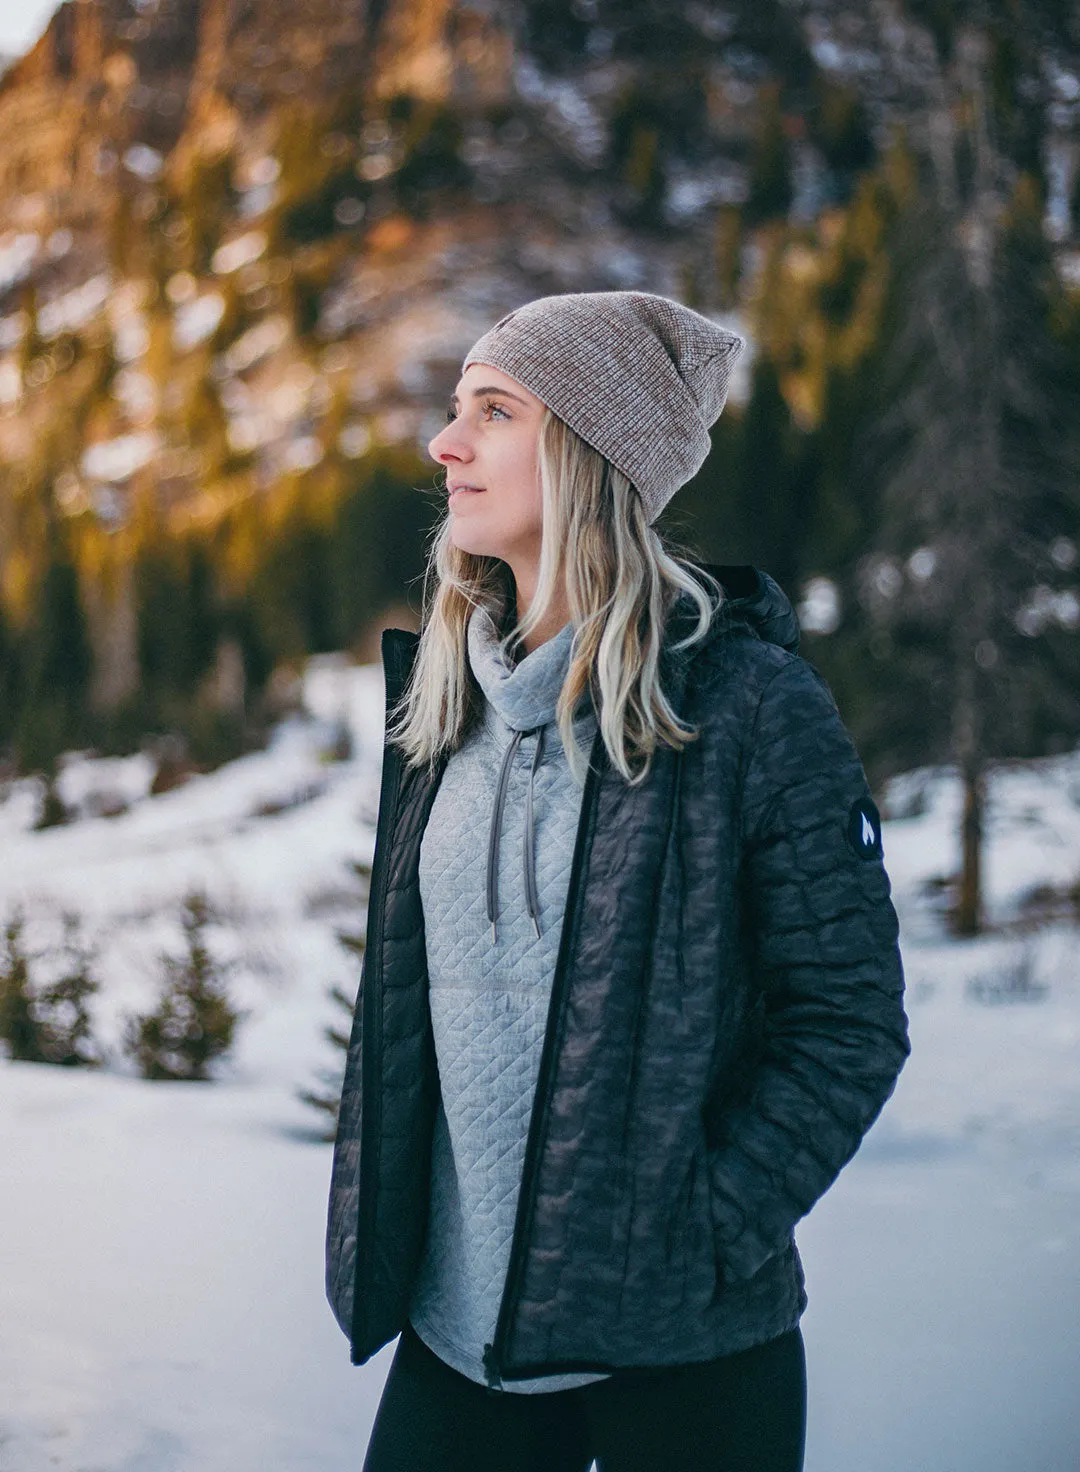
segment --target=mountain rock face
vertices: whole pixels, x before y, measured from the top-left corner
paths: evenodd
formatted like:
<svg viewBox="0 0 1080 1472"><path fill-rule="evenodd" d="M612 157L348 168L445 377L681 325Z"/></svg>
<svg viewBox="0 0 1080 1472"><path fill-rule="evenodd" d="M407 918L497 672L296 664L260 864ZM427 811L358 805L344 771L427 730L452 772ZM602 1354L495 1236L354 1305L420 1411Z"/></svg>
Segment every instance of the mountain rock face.
<svg viewBox="0 0 1080 1472"><path fill-rule="evenodd" d="M644 33L615 48L611 34L566 5L499 7L439 0L313 0L285 8L263 0L67 0L35 46L0 79L0 563L21 533L11 504L37 488L63 517L89 517L113 531L127 524L141 495L171 521L211 520L237 500L385 443L423 444L438 426L465 347L512 304L547 291L639 287L682 295L709 310L736 305L716 287L716 208L744 197L760 87L738 73L762 67L744 48L725 61L722 35Z"/></svg>
<svg viewBox="0 0 1080 1472"><path fill-rule="evenodd" d="M285 7L266 0L66 0L36 45L0 79L0 565L21 525L10 506L37 488L63 517L88 517L113 530L127 525L141 496L177 525L215 518L237 500L356 459L378 444L423 445L440 424L464 349L499 315L528 297L567 290L641 288L675 295L704 311L737 319L763 221L812 218L837 198L886 138L885 87L856 86L869 69L865 19L855 7L743 0L725 6L616 0L309 0Z"/></svg>

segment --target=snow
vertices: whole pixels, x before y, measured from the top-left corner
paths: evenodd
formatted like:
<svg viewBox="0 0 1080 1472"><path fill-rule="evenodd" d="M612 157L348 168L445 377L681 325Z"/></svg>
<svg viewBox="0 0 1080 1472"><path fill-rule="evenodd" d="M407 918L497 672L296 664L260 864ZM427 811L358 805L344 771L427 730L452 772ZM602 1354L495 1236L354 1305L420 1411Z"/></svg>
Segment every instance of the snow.
<svg viewBox="0 0 1080 1472"><path fill-rule="evenodd" d="M28 276L41 244L40 237L36 232L24 232L16 233L6 232L0 239L0 290L6 290Z"/></svg>
<svg viewBox="0 0 1080 1472"><path fill-rule="evenodd" d="M0 1311L0 1463L7 1472L37 1472L44 1467L230 1472L238 1468L304 1469L350 1465L368 1433L378 1394L376 1362L357 1375L322 1299L321 1243L330 1151L303 1138L296 1113L283 1089L274 1087L147 1085L124 1077L77 1077L62 1070L8 1064L0 1106L9 1188L5 1193Z"/></svg>
<svg viewBox="0 0 1080 1472"><path fill-rule="evenodd" d="M81 460L81 467L86 476L112 482L125 480L150 461L161 446L161 437L156 430L142 430L93 444L84 451Z"/></svg>
<svg viewBox="0 0 1080 1472"><path fill-rule="evenodd" d="M185 351L204 341L214 333L224 314L225 304L223 296L217 292L209 292L182 303L176 309L173 326L173 341L178 350Z"/></svg>
<svg viewBox="0 0 1080 1472"><path fill-rule="evenodd" d="M250 231L218 247L214 254L211 264L215 273L221 275L229 274L258 259L265 253L268 241L264 231Z"/></svg>
<svg viewBox="0 0 1080 1472"><path fill-rule="evenodd" d="M125 167L140 178L146 180L156 179L161 173L164 161L163 157L158 151L143 143L136 143L125 151L122 157L122 161Z"/></svg>
<svg viewBox="0 0 1080 1472"><path fill-rule="evenodd" d="M289 336L290 326L288 318L280 313L265 319L249 329L228 348L223 358L228 370L234 373L243 372L282 346Z"/></svg>
<svg viewBox="0 0 1080 1472"><path fill-rule="evenodd" d="M47 945L63 908L77 908L101 949L95 1023L110 1052L105 1070L82 1072L0 1061L0 1125L6 1184L0 1227L0 1467L5 1472L266 1472L317 1472L360 1465L394 1344L357 1370L323 1297L323 1228L331 1156L314 1113L296 1097L334 1057L320 1030L335 1017L326 988L355 986L355 968L333 936L360 918L348 859L371 858L383 713L381 671L329 656L308 663L302 712L280 725L269 748L152 798L150 758L68 757L59 780L63 799L82 816L68 826L33 832L38 791L26 780L0 791L0 914L23 905L33 947ZM1026 933L1022 898L1038 883L1067 887L1080 874L1080 753L1006 768L991 782L987 856L988 911L999 932L965 944L945 938L931 880L954 872L959 786L947 769L910 774L883 794L886 856L902 921L913 1051L892 1099L840 1180L798 1229L810 1301L803 1323L811 1385L806 1472L1067 1472L1080 1463L1080 1428L1073 1404L1080 1362L1080 1285L1075 1269L1080 1198L1080 998L1075 925L1063 919ZM143 1083L117 1048L124 1014L153 998L158 952L178 946L177 900L191 884L206 884L225 915L210 943L237 962L236 993L247 1010L233 1058L210 1085ZM328 760L341 721L354 734L351 760Z"/></svg>
<svg viewBox="0 0 1080 1472"><path fill-rule="evenodd" d="M38 328L41 336L47 340L54 338L64 331L75 331L89 323L104 307L108 299L111 284L110 275L106 272L98 274L68 291L41 305L38 310Z"/></svg>

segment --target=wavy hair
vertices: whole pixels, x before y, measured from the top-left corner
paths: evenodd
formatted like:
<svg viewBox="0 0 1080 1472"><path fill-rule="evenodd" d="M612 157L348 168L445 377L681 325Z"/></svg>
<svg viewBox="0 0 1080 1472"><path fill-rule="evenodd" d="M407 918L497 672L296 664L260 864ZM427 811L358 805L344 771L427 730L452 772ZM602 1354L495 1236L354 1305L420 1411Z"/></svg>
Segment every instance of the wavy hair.
<svg viewBox="0 0 1080 1472"><path fill-rule="evenodd" d="M424 615L412 674L387 732L410 766L434 765L442 752L456 750L483 709L483 695L469 664L465 633L474 606L486 608L500 631L500 647L510 663L515 646L542 622L563 584L574 629L568 669L556 707L556 719L573 777L582 786L589 761L573 733L574 717L588 691L610 761L632 786L644 780L659 742L678 749L698 737L698 731L682 724L660 685L660 653L669 611L681 592L695 602L698 614L696 626L671 648L682 650L705 638L724 595L718 582L648 524L645 507L629 479L547 408L537 437L543 532L536 593L526 615L507 629L516 592L512 573L501 559L464 552L452 543L449 513L435 526L423 582Z"/></svg>

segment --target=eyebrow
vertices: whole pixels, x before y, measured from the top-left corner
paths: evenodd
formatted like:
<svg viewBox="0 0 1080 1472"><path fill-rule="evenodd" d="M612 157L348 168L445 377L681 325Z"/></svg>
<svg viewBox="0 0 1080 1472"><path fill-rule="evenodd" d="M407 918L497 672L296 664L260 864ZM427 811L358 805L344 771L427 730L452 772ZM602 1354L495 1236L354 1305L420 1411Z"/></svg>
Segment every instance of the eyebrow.
<svg viewBox="0 0 1080 1472"><path fill-rule="evenodd" d="M472 397L477 398L488 395L495 394L507 397L527 407L526 401L510 391L496 385L478 387L472 390ZM451 394L449 402L451 407L456 407L459 402L457 394Z"/></svg>

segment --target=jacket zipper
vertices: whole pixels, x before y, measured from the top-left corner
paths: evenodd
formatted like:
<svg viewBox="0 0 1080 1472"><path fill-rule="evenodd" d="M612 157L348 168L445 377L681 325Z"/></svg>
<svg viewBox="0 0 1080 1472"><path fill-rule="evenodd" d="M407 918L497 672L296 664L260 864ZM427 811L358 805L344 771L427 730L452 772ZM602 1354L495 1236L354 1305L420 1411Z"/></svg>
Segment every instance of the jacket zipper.
<svg viewBox="0 0 1080 1472"><path fill-rule="evenodd" d="M590 845L596 795L607 753L600 730L594 740L584 791L568 888L566 909L562 928L523 1168L509 1262L493 1342L484 1345L483 1363L489 1387L501 1388L501 1371L512 1313L520 1290L528 1228L531 1223L537 1189L539 1147L546 1128L552 1098L556 1044L565 1004L570 947L581 905L580 882L587 849Z"/></svg>
<svg viewBox="0 0 1080 1472"><path fill-rule="evenodd" d="M375 1221L381 1123L381 1072L376 1082L376 1064L381 1058L382 1031L381 982L384 894L390 836L396 823L400 766L399 753L387 743L384 729L383 762L376 841L368 909L368 913L375 921L364 956L375 960L374 977L366 976L362 1000L363 1014L361 1104L360 1181L368 1186L359 1193L351 1346L353 1363L359 1363L357 1353L366 1336L360 1321L362 1306L369 1302L369 1282ZM391 692L391 664L395 687L399 686L397 651L384 662L387 720L400 691L396 688Z"/></svg>

